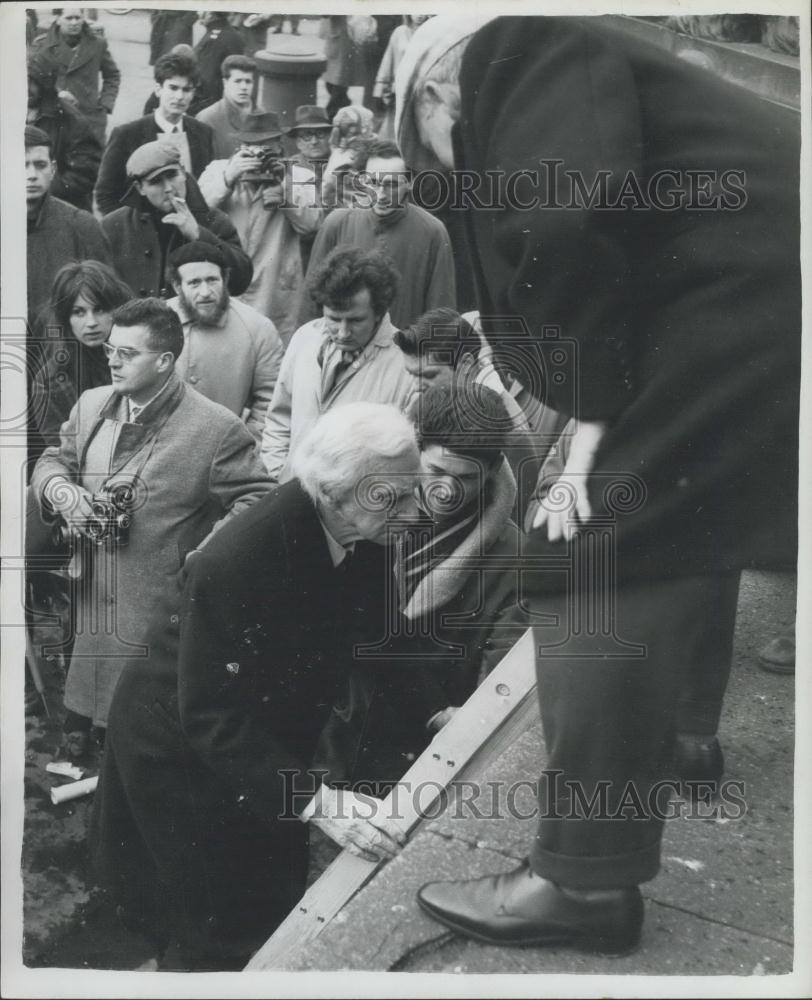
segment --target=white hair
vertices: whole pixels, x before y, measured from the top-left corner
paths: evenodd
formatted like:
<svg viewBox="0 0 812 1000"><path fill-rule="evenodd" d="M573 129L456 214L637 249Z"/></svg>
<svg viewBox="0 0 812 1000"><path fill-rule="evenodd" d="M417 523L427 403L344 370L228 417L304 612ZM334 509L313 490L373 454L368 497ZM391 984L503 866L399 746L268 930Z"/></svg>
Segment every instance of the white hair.
<svg viewBox="0 0 812 1000"><path fill-rule="evenodd" d="M291 460L291 471L314 502L325 501L335 504L352 491L365 476L386 473L393 460L414 452L416 460L418 453L415 429L411 421L393 405L367 402L354 402L329 410L320 417L295 450Z"/></svg>

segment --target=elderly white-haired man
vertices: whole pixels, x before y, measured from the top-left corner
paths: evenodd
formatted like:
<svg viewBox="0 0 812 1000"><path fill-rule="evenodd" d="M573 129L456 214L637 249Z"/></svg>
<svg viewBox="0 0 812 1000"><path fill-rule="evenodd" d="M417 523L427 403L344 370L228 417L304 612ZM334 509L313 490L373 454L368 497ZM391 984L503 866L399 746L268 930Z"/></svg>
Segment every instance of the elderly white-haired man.
<svg viewBox="0 0 812 1000"><path fill-rule="evenodd" d="M286 916L305 888L308 820L346 848L368 858L394 855L403 839L397 827L377 811L381 803L324 787L308 771L321 728L347 678L355 643L380 639L386 564L384 549L393 528L414 518L420 460L413 425L393 405L355 403L326 412L301 442L292 479L259 501L249 515L223 527L189 569L177 684L141 682L130 700L128 754L104 763L102 809L97 810L92 836L95 860L129 922L149 931L163 950L161 969L238 969Z"/></svg>

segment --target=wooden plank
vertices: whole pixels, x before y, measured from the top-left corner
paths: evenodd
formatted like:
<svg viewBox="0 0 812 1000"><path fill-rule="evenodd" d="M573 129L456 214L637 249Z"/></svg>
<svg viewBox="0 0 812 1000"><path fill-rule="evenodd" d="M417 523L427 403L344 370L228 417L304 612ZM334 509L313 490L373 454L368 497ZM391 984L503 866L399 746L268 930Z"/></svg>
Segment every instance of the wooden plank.
<svg viewBox="0 0 812 1000"><path fill-rule="evenodd" d="M419 825L425 813L437 814L431 807L453 779L462 777L470 764L484 755L495 756L508 746L526 729L537 710L535 691L535 665L532 630L528 630L414 763L384 802L391 812L396 794L397 824L408 834ZM344 850L310 888L285 920L245 967L247 971L282 969L293 951L315 938L385 862L366 861ZM418 787L422 791L418 797L413 793Z"/></svg>

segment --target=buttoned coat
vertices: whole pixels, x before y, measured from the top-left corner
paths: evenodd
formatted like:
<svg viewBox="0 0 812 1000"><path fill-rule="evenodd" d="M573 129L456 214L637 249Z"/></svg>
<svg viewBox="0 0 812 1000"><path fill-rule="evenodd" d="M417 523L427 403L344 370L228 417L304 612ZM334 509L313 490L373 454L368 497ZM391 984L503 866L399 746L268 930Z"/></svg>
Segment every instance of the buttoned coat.
<svg viewBox="0 0 812 1000"><path fill-rule="evenodd" d="M48 480L59 474L93 492L109 482L136 481L136 504L126 546L89 546L89 566L74 595L77 627L64 699L67 707L104 726L115 686L123 670L153 669L158 661L174 668L181 594L178 577L187 553L202 544L218 521L249 506L269 489L267 477L255 458L254 440L238 418L184 384L173 372L166 389L131 422L126 419L127 401L106 386L83 392L62 429L60 447L49 447L41 456L32 475L32 488L41 502ZM113 429L115 420L123 422L112 454Z"/></svg>
<svg viewBox="0 0 812 1000"><path fill-rule="evenodd" d="M112 263L122 279L126 280L137 296L172 296L172 288L166 273L166 262L173 249L189 241L174 227L163 255L156 227L155 216L146 200L133 190L128 195L127 204L103 218L101 224L112 248ZM239 237L228 216L216 209L209 209L202 197L194 180L187 175L187 205L200 226L199 240L217 245L225 254L230 272L229 291L234 295L240 295L250 284L253 273L252 261L243 250Z"/></svg>
<svg viewBox="0 0 812 1000"><path fill-rule="evenodd" d="M319 732L348 670L355 638L362 641L381 625L376 613L384 567L382 546L359 546L350 566L334 566L314 505L296 479L276 489L220 530L190 568L182 623L178 677L168 671L124 674L114 700L90 836L92 854L98 871L128 915L154 931L162 924L191 951L209 959L248 957L287 914L303 891L307 867L307 829L297 818L319 784L307 773Z"/></svg>
<svg viewBox="0 0 812 1000"><path fill-rule="evenodd" d="M454 133L456 167L476 173L531 171L516 194L535 211L499 208L465 213L482 315L522 316L539 344L548 323L559 325L563 342L540 345L548 360L550 402L561 414L608 422L590 482L592 510L608 513L616 522L617 572L627 579L730 572L748 564L794 564L796 553L800 349L799 120L797 112L775 105L626 32L613 18L506 17L491 22L475 34L462 60L460 118ZM544 532L535 531L530 543L546 551ZM587 186L579 198L572 177Z"/></svg>
<svg viewBox="0 0 812 1000"><path fill-rule="evenodd" d="M405 370L402 353L392 340L395 330L387 313L382 319L377 332L352 365L340 374L326 397L322 396L319 354L326 337L326 326L323 318L308 323L295 332L284 356L271 403L267 411L260 449L261 457L272 479L282 482L289 478L290 457L303 437L323 412L336 406L360 401L392 404L405 411L411 405L416 387L415 378Z"/></svg>
<svg viewBox="0 0 812 1000"><path fill-rule="evenodd" d="M58 89L68 91L76 98L78 111L87 119L100 141L104 141L108 115L113 111L120 85L121 74L109 50L106 40L92 31L87 24L83 25L78 45L74 48L68 45L62 37L58 23L54 22L45 34L35 38L32 44L32 51L45 50L60 68L57 80Z"/></svg>
<svg viewBox="0 0 812 1000"><path fill-rule="evenodd" d="M120 208L132 184L126 173L126 163L134 151L144 144L155 141L163 134L152 113L114 128L107 143L99 170L95 191L97 205L102 215L106 215ZM182 119L183 130L188 142L192 176L198 177L214 156L214 134L212 129L201 121L184 115Z"/></svg>

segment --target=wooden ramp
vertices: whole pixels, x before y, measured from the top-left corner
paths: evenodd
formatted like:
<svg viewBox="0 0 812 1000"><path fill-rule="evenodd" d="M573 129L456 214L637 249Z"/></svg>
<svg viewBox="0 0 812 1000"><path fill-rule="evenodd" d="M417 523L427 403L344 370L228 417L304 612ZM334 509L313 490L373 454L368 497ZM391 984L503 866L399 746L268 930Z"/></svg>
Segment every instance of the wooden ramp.
<svg viewBox="0 0 812 1000"><path fill-rule="evenodd" d="M421 795L392 793L385 802L392 807L392 795L398 794L397 811L401 828L409 835L418 829L425 815L436 816L438 799L455 779L462 780L484 760L495 758L538 718L532 630L525 634L436 737L401 780L401 788L421 790ZM296 907L246 966L246 971L285 969L295 952L318 936L349 901L385 863L368 861L344 851L309 889Z"/></svg>

